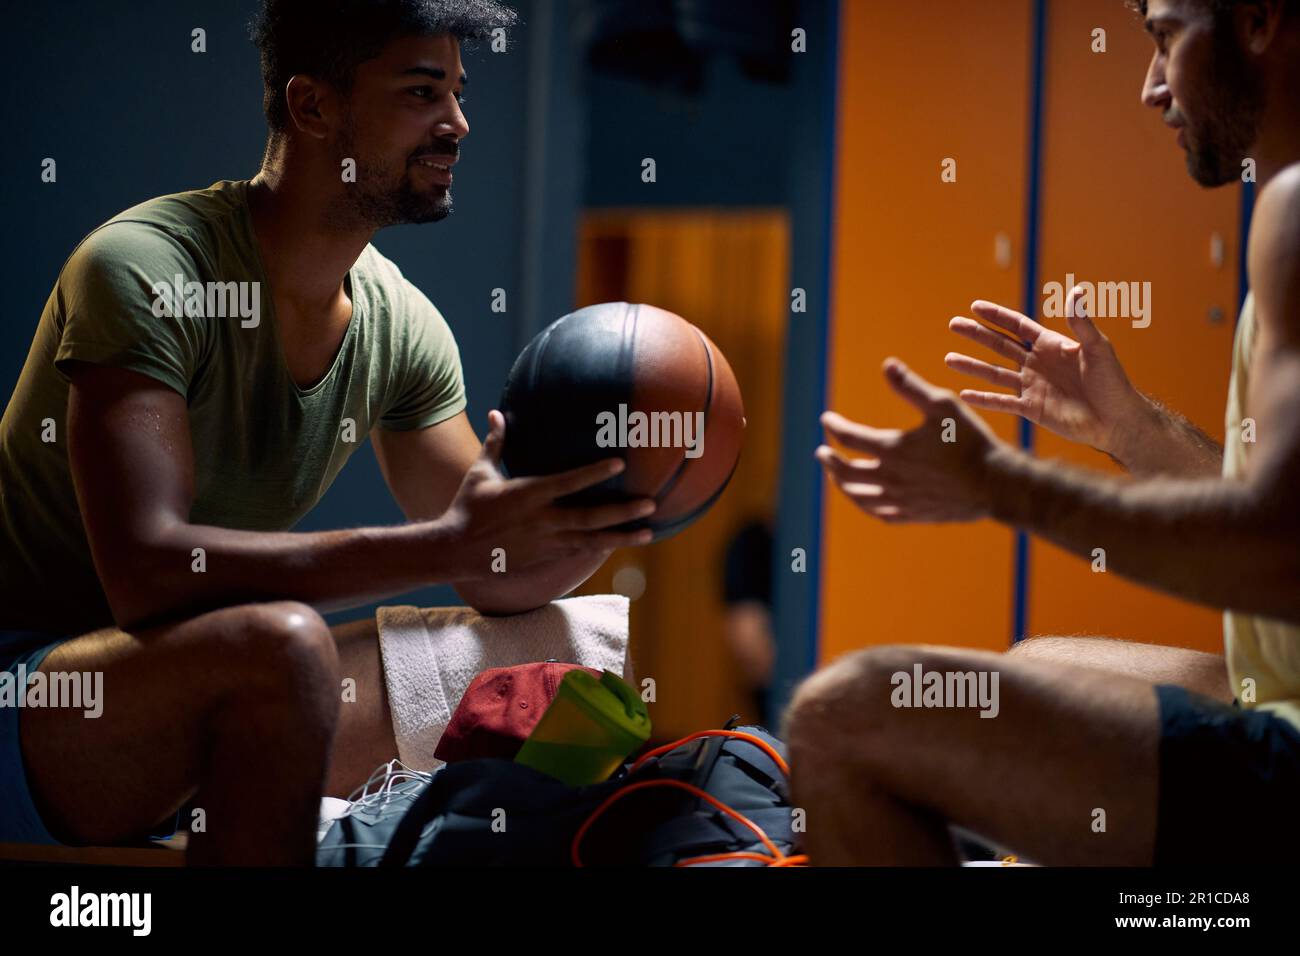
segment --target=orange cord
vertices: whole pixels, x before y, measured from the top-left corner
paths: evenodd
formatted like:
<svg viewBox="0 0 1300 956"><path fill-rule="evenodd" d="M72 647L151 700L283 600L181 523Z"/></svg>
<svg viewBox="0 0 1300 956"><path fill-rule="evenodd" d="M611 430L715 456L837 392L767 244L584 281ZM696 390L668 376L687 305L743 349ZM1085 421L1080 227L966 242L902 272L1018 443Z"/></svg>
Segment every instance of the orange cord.
<svg viewBox="0 0 1300 956"><path fill-rule="evenodd" d="M789 766L779 753L765 741L754 735L738 731L724 730L705 730L691 734L676 741L656 748L642 755L631 767L629 773L634 773L647 761L693 740L708 736L722 736L744 740L760 748L775 762L782 772L788 777L790 773Z"/></svg>
<svg viewBox="0 0 1300 956"><path fill-rule="evenodd" d="M691 858L680 861L673 865L681 867L724 860L741 859L755 860L770 865L776 865L771 863L772 857L752 852L728 852Z"/></svg>
<svg viewBox="0 0 1300 956"><path fill-rule="evenodd" d="M613 793L586 819L575 835L571 845L571 861L576 868L584 866L579 853L580 843L596 820L615 802L630 793L638 790L666 786L684 790L707 802L754 832L766 848L771 851L771 855L740 851L689 858L678 862L675 866L685 866L725 860L757 860L769 866L806 866L807 855L786 855L774 844L760 827L740 813L699 788L677 780L661 779L638 782ZM634 773L649 760L701 737L720 736L745 740L759 747L771 757L785 775L789 776L789 767L777 751L759 737L742 732L726 730L704 730L647 752L632 765L629 774Z"/></svg>
<svg viewBox="0 0 1300 956"><path fill-rule="evenodd" d="M675 866L681 867L710 862L739 859L748 859L760 861L771 867L800 867L808 865L808 856L803 854L786 856L774 862L771 857L756 853L746 852L729 852L686 859L678 862Z"/></svg>

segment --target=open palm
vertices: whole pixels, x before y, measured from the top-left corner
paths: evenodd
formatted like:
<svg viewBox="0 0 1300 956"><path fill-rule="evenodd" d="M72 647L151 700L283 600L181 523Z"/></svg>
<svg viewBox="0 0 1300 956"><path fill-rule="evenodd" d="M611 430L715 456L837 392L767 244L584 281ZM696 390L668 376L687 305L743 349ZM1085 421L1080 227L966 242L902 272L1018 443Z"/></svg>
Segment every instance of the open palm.
<svg viewBox="0 0 1300 956"><path fill-rule="evenodd" d="M1108 450L1117 426L1130 413L1138 397L1115 354L1112 344L1087 317L1076 313L1069 322L1078 340L1054 331L1011 309L986 301L973 302L971 311L988 325L961 316L950 320L951 330L1016 364L1013 370L955 352L947 354L944 362L953 369L1009 391L1003 392L965 389L959 395L971 407L1017 414L1068 439Z"/></svg>

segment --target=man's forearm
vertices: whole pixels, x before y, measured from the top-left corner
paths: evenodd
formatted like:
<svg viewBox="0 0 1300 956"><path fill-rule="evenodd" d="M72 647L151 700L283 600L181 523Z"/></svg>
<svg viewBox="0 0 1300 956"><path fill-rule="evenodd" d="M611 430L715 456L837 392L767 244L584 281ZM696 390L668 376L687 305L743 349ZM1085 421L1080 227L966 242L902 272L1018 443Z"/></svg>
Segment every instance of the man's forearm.
<svg viewBox="0 0 1300 956"><path fill-rule="evenodd" d="M1041 461L1006 448L994 454L990 462L990 495L992 516L1005 523L1021 527L1088 559L1097 557L1095 549L1103 549L1106 569L1197 603L1300 621L1300 551L1296 515L1279 505L1277 495L1268 495L1249 483L1210 479L1159 478L1126 482Z"/></svg>
<svg viewBox="0 0 1300 956"><path fill-rule="evenodd" d="M271 533L234 530L210 526L177 524L155 534L147 544L136 548L123 567L100 567L119 626L136 626L241 603L278 599L296 599L325 611L352 607L450 579L450 563L445 560L455 543L436 520L403 525L307 533Z"/></svg>
<svg viewBox="0 0 1300 956"><path fill-rule="evenodd" d="M1223 450L1220 445L1182 415L1139 393L1137 403L1131 416L1116 426L1107 452L1133 475L1143 477L1163 474L1183 478L1212 477L1221 474Z"/></svg>
<svg viewBox="0 0 1300 956"><path fill-rule="evenodd" d="M465 602L480 612L491 615L504 615L522 613L542 606L572 591L583 583L599 568L613 551L605 551L552 561L516 571L510 570L507 562L504 570L457 585L457 591Z"/></svg>

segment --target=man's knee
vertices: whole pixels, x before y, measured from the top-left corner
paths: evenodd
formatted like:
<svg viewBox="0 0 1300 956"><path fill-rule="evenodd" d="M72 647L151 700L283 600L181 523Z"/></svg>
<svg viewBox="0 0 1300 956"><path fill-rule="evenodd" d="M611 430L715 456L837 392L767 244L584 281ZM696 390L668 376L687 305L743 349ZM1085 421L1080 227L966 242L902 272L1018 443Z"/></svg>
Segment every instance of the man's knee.
<svg viewBox="0 0 1300 956"><path fill-rule="evenodd" d="M308 605L293 601L278 601L238 606L223 612L225 618L213 632L226 664L244 687L300 695L316 695L324 691L336 694L339 677L339 660L337 644L328 626L320 615Z"/></svg>
<svg viewBox="0 0 1300 956"><path fill-rule="evenodd" d="M294 601L279 601L246 606L247 625L254 638L265 651L288 663L295 663L306 666L323 666L337 667L337 645L328 626L320 614L308 605Z"/></svg>
<svg viewBox="0 0 1300 956"><path fill-rule="evenodd" d="M1137 646L1133 641L1120 640L1116 637L1103 637L1095 635L1043 635L1034 637L1027 637L1010 646L1006 653L1025 658L1072 662Z"/></svg>
<svg viewBox="0 0 1300 956"><path fill-rule="evenodd" d="M929 653L924 648L890 645L862 650L849 654L811 675L797 688L783 719L783 734L793 752L824 748L828 744L863 745L888 717L895 673L902 672L910 673L914 664L925 661Z"/></svg>
<svg viewBox="0 0 1300 956"><path fill-rule="evenodd" d="M1016 642L1008 649L1007 654L1035 659L1046 658L1058 658L1075 655L1084 650L1104 644L1116 643L1115 639L1092 636L1053 636L1031 636Z"/></svg>

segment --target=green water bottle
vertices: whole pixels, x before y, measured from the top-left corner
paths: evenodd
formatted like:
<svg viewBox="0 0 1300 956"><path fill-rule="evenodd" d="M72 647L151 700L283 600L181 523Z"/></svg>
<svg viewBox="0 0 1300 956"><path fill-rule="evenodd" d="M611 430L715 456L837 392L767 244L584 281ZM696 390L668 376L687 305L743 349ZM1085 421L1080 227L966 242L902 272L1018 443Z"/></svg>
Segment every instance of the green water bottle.
<svg viewBox="0 0 1300 956"><path fill-rule="evenodd" d="M517 754L515 760L558 779L573 787L605 781L636 750L650 737L651 725L645 704L633 688L615 674L604 670L599 680L584 670L573 670L566 674L559 685L554 699Z"/></svg>

